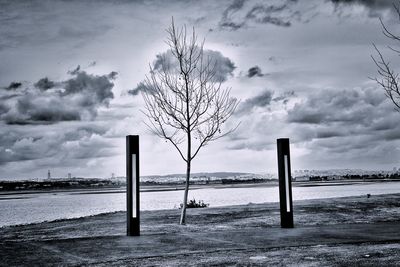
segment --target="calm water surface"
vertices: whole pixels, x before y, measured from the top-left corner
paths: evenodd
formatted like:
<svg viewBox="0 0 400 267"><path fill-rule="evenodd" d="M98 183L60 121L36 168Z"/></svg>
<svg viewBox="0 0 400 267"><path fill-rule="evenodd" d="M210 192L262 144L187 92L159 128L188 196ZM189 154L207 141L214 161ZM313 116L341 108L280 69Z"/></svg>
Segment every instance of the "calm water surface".
<svg viewBox="0 0 400 267"><path fill-rule="evenodd" d="M66 218L74 218L108 212L121 211L126 210L126 198L125 193L113 193L85 194L73 192L64 192L62 193L50 193L9 195L0 197L0 227L8 225L24 224L38 222L48 221ZM211 207L246 204L251 203L278 202L279 198L278 187L258 187L247 188L206 188L189 191L189 199L194 198L209 203ZM370 194L383 194L400 193L400 182L392 182L388 183L376 183L335 186L301 187L293 187L293 199L297 200L340 197ZM162 192L141 192L141 210L147 210L167 209L176 208L182 200L183 195L183 191L166 191Z"/></svg>

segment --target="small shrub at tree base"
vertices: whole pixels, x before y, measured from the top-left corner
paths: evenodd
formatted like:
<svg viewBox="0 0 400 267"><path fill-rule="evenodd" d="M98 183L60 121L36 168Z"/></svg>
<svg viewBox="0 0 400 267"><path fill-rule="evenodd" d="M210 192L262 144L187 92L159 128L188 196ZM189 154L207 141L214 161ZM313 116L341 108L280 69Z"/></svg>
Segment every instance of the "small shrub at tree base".
<svg viewBox="0 0 400 267"><path fill-rule="evenodd" d="M197 203L195 199L191 200L187 203L187 208L204 208L209 206L210 205L203 202L205 201L199 200ZM183 206L183 204L180 204L180 210Z"/></svg>

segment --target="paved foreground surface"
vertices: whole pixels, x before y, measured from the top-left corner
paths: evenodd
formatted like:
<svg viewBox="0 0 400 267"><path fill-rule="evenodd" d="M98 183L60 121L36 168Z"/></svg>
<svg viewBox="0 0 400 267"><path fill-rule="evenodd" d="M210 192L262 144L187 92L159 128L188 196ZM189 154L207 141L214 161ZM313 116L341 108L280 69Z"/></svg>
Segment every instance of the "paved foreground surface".
<svg viewBox="0 0 400 267"><path fill-rule="evenodd" d="M125 213L106 214L91 217L22 226L1 228L0 255L2 266L90 265L107 266L198 266L269 266L400 266L400 194L365 197L358 197L304 201L296 202L294 206L296 224L294 229L280 229L279 224L279 209L275 203L189 210L189 224L185 226L176 225L180 213L176 210L142 212L142 235L138 237L125 237Z"/></svg>

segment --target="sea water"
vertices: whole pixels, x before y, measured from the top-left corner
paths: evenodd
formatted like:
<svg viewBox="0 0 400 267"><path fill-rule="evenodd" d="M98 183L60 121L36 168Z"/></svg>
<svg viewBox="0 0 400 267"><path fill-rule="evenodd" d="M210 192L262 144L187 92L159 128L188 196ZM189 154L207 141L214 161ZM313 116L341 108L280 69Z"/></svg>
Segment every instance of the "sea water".
<svg viewBox="0 0 400 267"><path fill-rule="evenodd" d="M62 192L8 195L0 196L0 227L11 225L50 221L58 219L75 218L109 212L122 211L126 210L126 194L121 192L104 191L99 193L87 192ZM279 194L278 187L264 187L260 185L255 185L251 187L221 188L207 188L192 190L189 191L189 199L202 200L207 203L212 207L253 203L275 202L279 202ZM371 194L383 194L400 193L400 182L389 182L387 183L374 183L328 186L298 187L293 187L293 200L299 200L325 198L330 198ZM183 191L161 191L159 192L141 192L140 199L141 210L177 209L183 198Z"/></svg>

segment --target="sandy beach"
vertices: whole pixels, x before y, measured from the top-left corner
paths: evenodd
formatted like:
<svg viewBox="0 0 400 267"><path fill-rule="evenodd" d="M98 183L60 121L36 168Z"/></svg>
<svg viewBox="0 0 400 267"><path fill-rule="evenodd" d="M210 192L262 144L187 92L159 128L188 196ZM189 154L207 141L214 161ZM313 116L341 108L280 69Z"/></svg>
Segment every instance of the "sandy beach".
<svg viewBox="0 0 400 267"><path fill-rule="evenodd" d="M400 260L400 194L340 198L294 201L294 229L281 229L278 203L252 204L247 205L199 209L190 209L188 213L188 225L178 226L179 210L146 211L141 213L141 237L126 237L125 212L119 212L73 219L18 226L4 227L0 229L1 241L0 266L57 266L61 265L74 266L88 265L107 266L231 266L264 265L293 266L396 266Z"/></svg>

